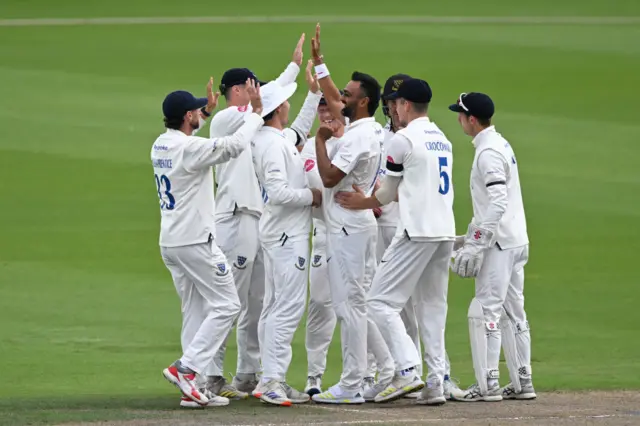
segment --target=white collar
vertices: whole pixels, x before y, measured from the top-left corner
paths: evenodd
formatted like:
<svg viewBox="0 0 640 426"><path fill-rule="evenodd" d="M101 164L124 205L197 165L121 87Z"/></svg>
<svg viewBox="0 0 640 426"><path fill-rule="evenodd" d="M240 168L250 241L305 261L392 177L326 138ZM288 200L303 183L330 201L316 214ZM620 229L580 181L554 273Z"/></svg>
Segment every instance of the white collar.
<svg viewBox="0 0 640 426"><path fill-rule="evenodd" d="M375 117L365 117L367 118L362 118L355 121L351 122L350 123L347 127L349 130L362 124L368 123L371 122L375 122Z"/></svg>
<svg viewBox="0 0 640 426"><path fill-rule="evenodd" d="M473 145L477 148L486 138L490 133L496 133L495 126L492 125L484 129L476 135L472 141Z"/></svg>

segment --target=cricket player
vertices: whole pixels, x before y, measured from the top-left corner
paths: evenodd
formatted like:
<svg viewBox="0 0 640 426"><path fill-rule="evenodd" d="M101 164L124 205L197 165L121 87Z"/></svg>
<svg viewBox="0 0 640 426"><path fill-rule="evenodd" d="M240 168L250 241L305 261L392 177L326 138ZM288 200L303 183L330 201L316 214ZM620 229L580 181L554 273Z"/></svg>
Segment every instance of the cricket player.
<svg viewBox="0 0 640 426"><path fill-rule="evenodd" d="M307 318L306 337L306 343L308 366L308 373L305 392L312 396L322 391L322 376L326 368L326 358L336 325L336 318L331 301L327 263L327 230L322 209L315 208L313 214L312 261L310 270L309 285L310 293ZM375 377L379 368L382 372L381 377L388 382L392 376L393 370L392 360L389 358L378 361L373 354L374 350L368 346L368 365L364 380L363 398L367 401L373 401L379 390ZM316 165L315 138L310 138L304 146L301 152L310 187L325 190ZM323 97L318 108L318 118L321 123L335 123L338 127L334 135L326 143L328 154L331 158L335 155L336 143L344 133L344 126L340 120L335 119L327 105L326 99Z"/></svg>
<svg viewBox="0 0 640 426"><path fill-rule="evenodd" d="M384 127L385 133L385 139L383 147L383 158L387 158L384 152L396 132L401 129L397 109L397 99L392 96L403 82L412 78L406 74L396 74L389 77L385 84L382 97L383 103L383 113L389 119ZM393 201L379 209L374 209L374 215L377 211L378 229L378 263L382 258L384 252L389 246L395 234L399 218L397 202ZM415 312L415 304L411 298L400 314L409 335L412 339L422 360L422 354L417 319ZM450 361L445 351L446 369L443 384L444 392L446 399L451 399L450 395L452 391L459 390L458 385L450 376ZM386 173L386 162L384 161L379 173L382 178ZM405 396L409 398L418 398L421 392L415 392ZM422 363L418 367L418 372L422 376Z"/></svg>
<svg viewBox="0 0 640 426"><path fill-rule="evenodd" d="M326 143L340 127L335 123L322 123L315 137L317 166L325 189L323 196L323 212L327 229L328 267L332 304L337 317L341 324L341 339L343 359L343 372L340 382L326 391L312 396L315 402L342 404L358 404L364 402L363 383L367 368L367 346L371 350L378 363L390 365L379 373L379 388L370 390L378 394L380 388L387 385L393 370L389 351L375 324L367 319L365 296L376 265L375 257L377 230L375 218L371 211L349 211L339 206L334 199L335 193L341 190L349 190L354 185L370 193L375 183L381 159L380 149L383 139L382 127L375 121L374 115L380 100L380 86L374 78L364 73L354 72L342 96L329 76L329 72L320 52L320 25L316 29L316 36L312 42L312 53L317 78L334 117L344 116L350 122L344 134L337 142L337 147L333 156L329 157Z"/></svg>
<svg viewBox="0 0 640 426"><path fill-rule="evenodd" d="M385 253L374 278L367 300L368 314L377 324L396 361L396 374L391 384L375 398L376 403L392 401L424 387L416 367L423 362L401 319L400 312L411 297L415 299L420 331L425 348L425 360L428 368L427 385L417 403L436 405L445 403L443 384L445 369L445 355L444 338L446 318L449 262L455 238L455 222L453 213L452 158L452 146L442 131L427 116L428 106L433 95L427 81L411 79L402 83L390 97L398 100L397 111L402 129L396 132L386 152L387 174L373 196L366 197L364 191L339 193L337 197L342 207L354 209L374 209L398 199L400 219L394 239Z"/></svg>
<svg viewBox="0 0 640 426"><path fill-rule="evenodd" d="M263 402L288 407L293 403L301 403L309 401L309 395L283 386L292 356L291 341L305 310L307 291L307 267L309 259L309 231L311 224L311 208L321 206L323 192L314 188L309 188L301 156L293 144L289 143L284 133L288 120L290 106L288 100L298 87L294 82L282 87L276 81L263 86L264 114L265 124L251 144L255 169L266 201L259 225L259 235L265 258L265 301L260 321L261 350L264 373L255 392Z"/></svg>
<svg viewBox="0 0 640 426"><path fill-rule="evenodd" d="M241 304L241 311L237 324L237 341L238 349L237 372L231 384L226 383L223 373L225 346L217 353L214 361L207 372L209 379L208 386L214 392L235 399L244 399L254 390L258 382L257 373L261 372L258 326L263 304L265 275L262 250L258 238L259 221L263 207L263 196L256 177L249 148L237 158L216 166L217 201L216 220L220 247L233 265L232 269ZM220 88L227 102L227 108L217 113L211 121L210 134L214 136L226 136L235 132L252 112L243 83L248 78L259 81L251 71L245 68L234 68L224 72ZM320 95L310 94L291 128L284 129L284 133L292 145L303 144L315 118L316 108ZM292 56L292 61L276 80L283 87L295 81L299 73L303 55L302 50L304 39L304 33L300 38Z"/></svg>
<svg viewBox="0 0 640 426"><path fill-rule="evenodd" d="M170 93L163 102L163 109L166 131L156 139L151 150L151 157L160 204L161 217L160 244L163 261L170 272L180 299L183 322L181 338L183 351L182 357L163 371L164 377L181 390L184 396L181 406L215 406L228 405L229 400L207 390L198 379L205 371L228 334L240 310L240 303L227 260L215 241L215 208L212 166L238 156L244 151L263 124L261 116L262 108L258 85L248 79L245 83L245 88L254 112L233 135L210 139L193 136L205 123L201 116L209 116L216 105L219 94L212 94L212 78L208 86L208 98L196 98L188 92L178 91Z"/></svg>
<svg viewBox="0 0 640 426"><path fill-rule="evenodd" d="M388 119L384 128L385 136L382 148L383 154L382 159L386 158L385 153L395 133L400 130L400 126L396 108L396 99L392 99L391 95L397 91L400 85L411 77L405 74L395 74L388 78L384 86L382 96L384 114ZM378 224L377 257L377 262L380 262L385 251L389 246L395 234L399 220L398 202L393 201L387 205L374 209ZM409 335L412 339L420 356L421 349L418 326L413 300L411 298L401 312L401 317ZM379 188L380 178L386 175L386 162L382 160L379 172L379 179L375 189ZM419 398L420 391L405 395L409 398ZM422 374L422 362L417 368L420 375Z"/></svg>
<svg viewBox="0 0 640 426"><path fill-rule="evenodd" d="M517 160L511 145L495 128L491 123L495 108L490 96L480 93L463 93L449 109L458 113L458 120L464 132L473 138L475 153L471 173L471 192L474 215L466 235L457 238L452 270L462 277L475 277L475 296L472 300L468 311L469 329L473 362L477 383L466 390L451 394L458 401L499 401L504 398L526 400L536 398L531 375L531 344L529 327L524 307L524 267L528 261L529 245ZM499 363L501 342L512 383L501 389L499 385Z"/></svg>
<svg viewBox="0 0 640 426"><path fill-rule="evenodd" d="M311 265L309 277L309 297L305 343L307 352L308 372L307 382L304 391L311 396L322 392L322 377L326 368L326 359L337 321L331 302L327 264L327 233L322 209L313 209L313 227ZM324 187L316 166L315 138L310 138L304 146L301 152L301 157L304 162L304 167L310 187L323 191ZM318 108L318 118L320 123L331 122L335 120L327 104L326 99L322 96ZM333 137L326 141L326 145L329 156L333 155L338 140L344 133L344 127L341 122L336 120L340 124Z"/></svg>

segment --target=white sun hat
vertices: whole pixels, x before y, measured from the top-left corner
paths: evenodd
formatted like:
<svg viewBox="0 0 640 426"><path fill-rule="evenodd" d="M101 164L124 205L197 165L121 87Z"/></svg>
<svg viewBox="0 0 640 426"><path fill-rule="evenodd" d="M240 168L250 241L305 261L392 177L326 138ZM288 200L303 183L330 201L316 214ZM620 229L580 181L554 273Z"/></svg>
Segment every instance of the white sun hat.
<svg viewBox="0 0 640 426"><path fill-rule="evenodd" d="M261 116L264 117L275 110L277 108L294 94L297 88L297 84L295 82L282 86L275 81L271 81L265 85L260 87L260 92L262 100L263 108Z"/></svg>

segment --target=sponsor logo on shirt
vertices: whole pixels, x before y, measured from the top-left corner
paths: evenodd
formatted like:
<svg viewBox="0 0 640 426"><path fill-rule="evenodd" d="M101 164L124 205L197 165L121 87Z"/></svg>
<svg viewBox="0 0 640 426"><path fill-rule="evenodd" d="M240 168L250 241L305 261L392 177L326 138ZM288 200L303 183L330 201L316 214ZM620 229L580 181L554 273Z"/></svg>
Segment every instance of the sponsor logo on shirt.
<svg viewBox="0 0 640 426"><path fill-rule="evenodd" d="M395 164L395 162L393 158L391 157L393 156L387 156L387 162L394 164Z"/></svg>
<svg viewBox="0 0 640 426"><path fill-rule="evenodd" d="M306 172L310 172L315 166L315 161L311 159L307 159L305 162L304 167Z"/></svg>
<svg viewBox="0 0 640 426"><path fill-rule="evenodd" d="M242 112L246 112L248 110L248 106L246 105L242 106L238 106L238 111Z"/></svg>

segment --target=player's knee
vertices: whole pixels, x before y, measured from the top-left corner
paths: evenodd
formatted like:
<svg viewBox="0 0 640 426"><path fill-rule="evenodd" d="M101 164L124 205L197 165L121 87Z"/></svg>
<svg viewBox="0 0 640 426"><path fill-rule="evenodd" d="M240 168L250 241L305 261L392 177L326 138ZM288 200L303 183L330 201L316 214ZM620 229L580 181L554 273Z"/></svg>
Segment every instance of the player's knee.
<svg viewBox="0 0 640 426"><path fill-rule="evenodd" d="M524 320L526 321L518 322L514 322L515 333L518 334L525 333L530 331L530 327L528 321Z"/></svg>

